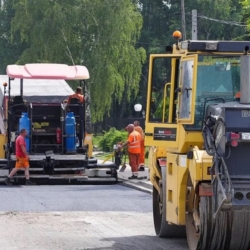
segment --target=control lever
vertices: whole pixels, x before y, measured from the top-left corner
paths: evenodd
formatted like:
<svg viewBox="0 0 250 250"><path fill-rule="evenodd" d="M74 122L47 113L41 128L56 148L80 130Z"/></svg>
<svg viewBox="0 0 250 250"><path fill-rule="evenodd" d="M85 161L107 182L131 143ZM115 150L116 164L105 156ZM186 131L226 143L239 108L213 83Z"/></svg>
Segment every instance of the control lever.
<svg viewBox="0 0 250 250"><path fill-rule="evenodd" d="M187 94L187 98L189 98L189 91L193 89L189 87L186 87L185 89Z"/></svg>

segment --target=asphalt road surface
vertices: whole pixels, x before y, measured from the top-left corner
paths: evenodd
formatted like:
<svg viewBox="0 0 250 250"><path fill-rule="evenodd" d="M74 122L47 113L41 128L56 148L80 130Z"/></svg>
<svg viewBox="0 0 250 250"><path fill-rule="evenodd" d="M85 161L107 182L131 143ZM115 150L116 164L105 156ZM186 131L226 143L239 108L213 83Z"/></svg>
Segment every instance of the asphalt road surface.
<svg viewBox="0 0 250 250"><path fill-rule="evenodd" d="M160 239L155 236L152 217L151 195L119 185L97 186L88 186L84 185L74 186L23 186L7 187L2 185L0 188L0 249L3 250L71 250L169 250L188 250L187 244L185 239Z"/></svg>

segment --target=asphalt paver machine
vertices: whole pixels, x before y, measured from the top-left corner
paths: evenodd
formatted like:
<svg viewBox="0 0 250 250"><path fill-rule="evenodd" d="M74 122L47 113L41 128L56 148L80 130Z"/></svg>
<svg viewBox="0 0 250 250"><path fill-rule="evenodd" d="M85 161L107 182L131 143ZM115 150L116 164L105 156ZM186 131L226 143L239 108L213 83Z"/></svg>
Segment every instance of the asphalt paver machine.
<svg viewBox="0 0 250 250"><path fill-rule="evenodd" d="M175 31L176 43L172 46L166 46L167 54L154 54L150 56L145 137L145 144L150 147L149 156L150 178L153 185L153 211L155 231L159 237L187 237L189 248L193 250L245 250L250 249L250 57L249 52L250 42L240 41L179 41L180 33Z"/></svg>
<svg viewBox="0 0 250 250"><path fill-rule="evenodd" d="M92 157L92 135L86 129L86 114L85 103L81 103L76 99L72 99L69 105L65 101L69 95L74 93L65 80L78 80L83 86L89 77L89 72L85 66L70 66L63 64L41 64L9 65L7 69L8 83L4 83L3 92L3 109L1 115L1 124L3 124L2 134L3 138L1 136L3 147L0 153L4 156L0 161L2 167L0 170L0 177L4 178L14 166L15 162L15 140L21 129L25 128L28 132L26 143L30 158L30 172L31 178L56 180L54 179L73 181L71 180L84 181L112 181L117 180L117 166L113 163L100 164L96 158ZM23 179L25 175L21 172L15 176L14 180ZM14 87L15 96L11 93ZM15 87L18 87L19 93L18 92Z"/></svg>

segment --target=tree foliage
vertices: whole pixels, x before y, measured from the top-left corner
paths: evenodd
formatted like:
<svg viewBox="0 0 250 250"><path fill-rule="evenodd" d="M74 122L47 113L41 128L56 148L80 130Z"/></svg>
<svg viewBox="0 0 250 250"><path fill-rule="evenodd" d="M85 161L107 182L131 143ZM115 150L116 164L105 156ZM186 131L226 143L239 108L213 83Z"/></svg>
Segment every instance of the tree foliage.
<svg viewBox="0 0 250 250"><path fill-rule="evenodd" d="M247 25L247 31L248 31L246 35L245 34L245 39L249 40L250 36L249 37L250 25L250 0L242 0L241 3L243 7L243 20L246 21Z"/></svg>
<svg viewBox="0 0 250 250"><path fill-rule="evenodd" d="M192 16L191 14L193 9L196 9L198 14L198 40L235 40L246 39L245 35L246 31L244 27L227 24L217 21L217 22L207 19L202 18L201 16L220 20L238 22L236 23L244 22L243 18L242 6L238 0L190 0L185 2L185 11L187 39L191 39ZM173 32L176 30L182 30L181 19L181 1L165 0L156 0L152 1L146 0L139 0L139 9L143 17L143 26L141 36L138 45L143 46L147 53L147 58L149 58L149 54L156 53L165 53L165 45L172 45L175 41L172 36ZM145 108L146 104L146 94L148 70L148 60L143 67L139 93L135 101L133 102L140 102ZM128 107L132 110L132 105ZM250 0L245 0L243 1L250 2Z"/></svg>
<svg viewBox="0 0 250 250"><path fill-rule="evenodd" d="M171 45L175 42L172 36L173 30L182 30L181 23L181 1L165 0L65 0L1 0L2 5L0 11L0 53L1 57L0 66L1 73L5 73L6 66L11 63L42 62L51 62L86 65L89 69L91 78L88 82L88 89L91 94L91 109L93 122L101 120L107 116L120 117L127 117L133 115L133 105L140 102L145 110L148 72L148 61L144 62L150 53L165 53L165 45ZM221 40L249 40L249 32L243 27L237 26L202 18L201 16L220 20L231 21L244 24L250 17L249 8L250 0L190 0L185 2L187 39L191 39L191 11L196 8L198 15L198 39Z"/></svg>
<svg viewBox="0 0 250 250"><path fill-rule="evenodd" d="M206 0L193 0L186 4L187 11L191 12L192 9L197 9L198 17L198 38L201 40L234 40L245 32L244 27L233 25L228 24L230 23L223 23L219 21L215 21L207 19L202 18L203 15L211 19L217 19L223 21L232 21L237 23L241 22L242 14L242 7L238 0L212 0L214 1ZM191 17L190 15L187 23L191 25ZM189 28L189 38L191 38L191 32Z"/></svg>
<svg viewBox="0 0 250 250"><path fill-rule="evenodd" d="M130 0L117 1L115 0L65 0L59 1L53 0L49 1L39 0L14 0L15 15L12 22L12 37L20 33L21 41L30 45L23 51L17 63L38 62L51 62L86 65L89 69L91 78L89 82L89 87L92 102L91 104L92 118L93 122L103 119L103 115L108 115L111 105L111 95L115 95L116 99L121 102L123 96L126 96L126 101L130 101L131 95L136 95L138 91L142 65L145 61L145 50L141 47L135 48L136 42L140 35L140 31L142 26L142 17L138 11L135 4Z"/></svg>
<svg viewBox="0 0 250 250"><path fill-rule="evenodd" d="M100 141L99 140L99 145L98 145L102 151L107 152L112 152L113 150L113 146L116 144L121 142L125 142L128 136L128 132L127 132L124 130L119 131L114 128L110 128L110 130L104 133L104 134Z"/></svg>
<svg viewBox="0 0 250 250"><path fill-rule="evenodd" d="M1 1L0 6L0 60L0 72L3 74L7 73L6 72L6 67L8 64L12 64L16 62L20 56L22 52L26 47L25 43L20 42L20 37L18 34L14 35L12 41L11 40L11 21L15 14L14 7L13 9L12 1L6 0L8 1Z"/></svg>

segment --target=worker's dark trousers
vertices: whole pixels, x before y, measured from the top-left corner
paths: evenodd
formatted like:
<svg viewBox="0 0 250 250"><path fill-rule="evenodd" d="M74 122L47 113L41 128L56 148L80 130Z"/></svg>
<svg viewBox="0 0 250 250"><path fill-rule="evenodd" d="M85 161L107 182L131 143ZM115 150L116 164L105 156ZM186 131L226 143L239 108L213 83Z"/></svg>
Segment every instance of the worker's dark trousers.
<svg viewBox="0 0 250 250"><path fill-rule="evenodd" d="M136 154L129 153L129 165L131 166L132 174L137 176L138 174L138 170L140 159L140 153Z"/></svg>

